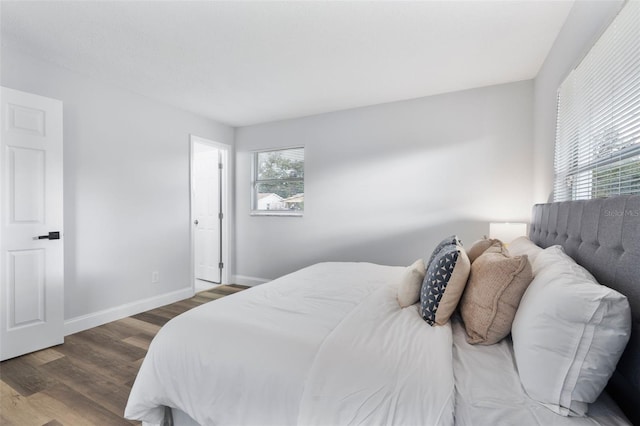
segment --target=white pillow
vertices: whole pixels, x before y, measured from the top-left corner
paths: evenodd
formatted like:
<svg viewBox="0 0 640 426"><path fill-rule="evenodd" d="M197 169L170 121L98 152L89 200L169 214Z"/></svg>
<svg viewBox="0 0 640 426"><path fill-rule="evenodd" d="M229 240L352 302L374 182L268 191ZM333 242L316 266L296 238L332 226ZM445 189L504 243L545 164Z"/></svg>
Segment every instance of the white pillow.
<svg viewBox="0 0 640 426"><path fill-rule="evenodd" d="M592 276L565 254L559 246L547 248L538 255L534 264L535 277L523 296L512 326L513 349L522 385L530 397L560 415L585 415L589 403L594 402L607 384L628 341L631 329L631 314L627 298L614 290L598 284Z"/></svg>
<svg viewBox="0 0 640 426"><path fill-rule="evenodd" d="M554 245L540 251L546 255L544 255L532 263L532 267L534 275L540 271L554 265L561 264L572 273L578 276L589 280L597 284L599 284L592 274L583 267L579 265L569 256L565 252L563 247L559 245Z"/></svg>
<svg viewBox="0 0 640 426"><path fill-rule="evenodd" d="M421 287L426 273L424 261L422 259L418 259L411 265L407 267L403 273L399 286L398 285L397 297L399 305L403 308L414 304L419 301Z"/></svg>
<svg viewBox="0 0 640 426"><path fill-rule="evenodd" d="M543 252L543 249L532 242L529 238L525 236L521 236L512 241L507 247L508 251L511 256L521 256L527 254L529 261L532 265L539 253Z"/></svg>

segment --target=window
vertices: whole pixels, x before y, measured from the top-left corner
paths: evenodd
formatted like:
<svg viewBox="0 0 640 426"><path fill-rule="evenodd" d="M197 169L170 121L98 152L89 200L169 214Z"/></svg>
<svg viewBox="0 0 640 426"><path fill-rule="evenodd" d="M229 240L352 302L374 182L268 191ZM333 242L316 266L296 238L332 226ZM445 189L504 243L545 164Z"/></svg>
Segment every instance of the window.
<svg viewBox="0 0 640 426"><path fill-rule="evenodd" d="M555 157L554 166L555 170L554 197L555 201L604 197L622 194L640 193L640 2L629 1L578 66L569 75L559 88Z"/></svg>
<svg viewBox="0 0 640 426"><path fill-rule="evenodd" d="M304 210L304 148L292 148L288 149L255 152L253 160L254 167L253 192L253 199L252 208L254 213L263 214L278 214L301 215Z"/></svg>

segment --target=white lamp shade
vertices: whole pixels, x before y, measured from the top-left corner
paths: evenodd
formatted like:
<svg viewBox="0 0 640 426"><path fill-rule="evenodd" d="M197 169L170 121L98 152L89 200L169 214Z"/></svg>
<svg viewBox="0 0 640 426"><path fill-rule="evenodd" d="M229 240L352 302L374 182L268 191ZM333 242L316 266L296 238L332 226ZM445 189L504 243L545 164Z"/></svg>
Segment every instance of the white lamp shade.
<svg viewBox="0 0 640 426"><path fill-rule="evenodd" d="M498 239L507 244L517 238L521 236L526 235L527 231L527 223L516 223L510 222L508 223L490 223L490 238Z"/></svg>

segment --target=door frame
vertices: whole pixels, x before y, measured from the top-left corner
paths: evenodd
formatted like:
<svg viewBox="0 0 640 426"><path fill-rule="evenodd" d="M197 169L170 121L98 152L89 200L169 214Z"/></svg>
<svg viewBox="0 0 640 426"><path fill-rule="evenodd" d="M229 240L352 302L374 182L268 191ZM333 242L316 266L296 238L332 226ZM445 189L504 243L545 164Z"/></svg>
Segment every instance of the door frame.
<svg viewBox="0 0 640 426"><path fill-rule="evenodd" d="M222 225L222 259L223 267L221 275L221 284L229 284L230 271L230 232L231 228L230 223L231 219L229 214L230 198L231 166L230 168L232 150L231 146L192 134L190 134L189 190L190 198L189 210L190 222L190 271L191 287L195 295L195 229L194 222L195 218L194 213L194 147L195 143L205 144L226 152L226 159L223 154L222 185L222 212L223 216Z"/></svg>

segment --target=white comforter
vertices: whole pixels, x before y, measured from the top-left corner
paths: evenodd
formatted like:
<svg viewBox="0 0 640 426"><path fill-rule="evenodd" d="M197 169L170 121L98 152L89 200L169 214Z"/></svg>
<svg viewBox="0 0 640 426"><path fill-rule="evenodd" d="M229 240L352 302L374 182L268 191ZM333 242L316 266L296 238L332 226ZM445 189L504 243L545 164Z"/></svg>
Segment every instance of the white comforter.
<svg viewBox="0 0 640 426"><path fill-rule="evenodd" d="M400 424L405 425L453 425L454 382L452 366L452 336L450 326L430 327L420 317L415 307L400 309L396 301L396 286L404 268L360 263L324 263L315 265L271 282L196 308L167 323L154 339L131 392L125 412L125 417L155 424L162 422L164 405L180 409L202 425L286 425Z"/></svg>

